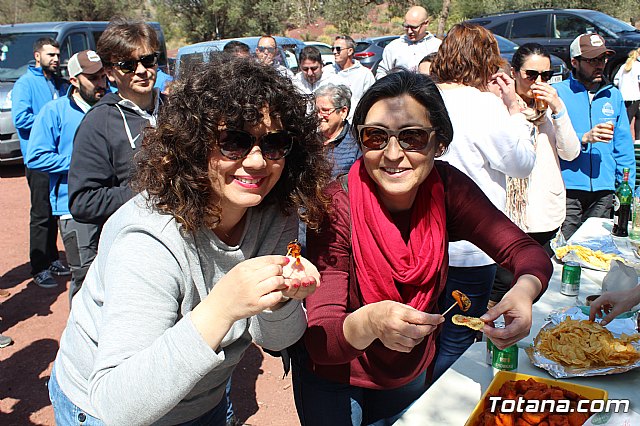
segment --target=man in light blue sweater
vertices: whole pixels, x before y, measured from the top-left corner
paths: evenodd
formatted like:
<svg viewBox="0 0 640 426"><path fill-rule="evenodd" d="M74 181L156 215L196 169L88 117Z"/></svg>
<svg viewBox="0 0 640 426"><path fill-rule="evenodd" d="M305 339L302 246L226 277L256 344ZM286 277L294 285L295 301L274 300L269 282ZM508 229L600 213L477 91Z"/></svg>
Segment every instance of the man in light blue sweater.
<svg viewBox="0 0 640 426"><path fill-rule="evenodd" d="M86 50L72 56L67 64L71 86L67 95L45 105L35 119L26 153L25 162L30 169L48 173L49 179L49 197L53 215L59 217L59 226L67 257L73 276L69 294L70 300L79 289L97 252L100 228L97 224L80 223L73 219L69 211L68 194L68 174L73 146L73 140L77 129L86 112L106 93L107 85L106 75L100 58L94 51Z"/></svg>
<svg viewBox="0 0 640 426"><path fill-rule="evenodd" d="M57 41L48 37L38 39L34 44L35 66L30 65L25 74L17 80L12 90L12 118L19 137L22 154L25 158L33 124L37 115L46 103L66 94L66 85L58 74L60 50ZM56 218L53 216L49 200L49 178L47 174L27 167L25 172L31 195L30 224L30 255L31 273L36 284L44 288L51 288L58 285L51 274L62 275L69 275L70 271L58 261Z"/></svg>

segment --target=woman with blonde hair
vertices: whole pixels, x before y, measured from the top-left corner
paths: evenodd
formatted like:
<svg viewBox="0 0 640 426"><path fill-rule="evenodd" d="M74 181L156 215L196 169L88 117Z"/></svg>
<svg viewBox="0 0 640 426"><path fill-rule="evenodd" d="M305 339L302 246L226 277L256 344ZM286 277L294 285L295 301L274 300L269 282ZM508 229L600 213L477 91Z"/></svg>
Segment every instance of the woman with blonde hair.
<svg viewBox="0 0 640 426"><path fill-rule="evenodd" d="M619 70L614 78L614 82L622 93L628 117L631 127L631 132L634 140L640 139L640 48L631 51L625 63Z"/></svg>
<svg viewBox="0 0 640 426"><path fill-rule="evenodd" d="M530 174L535 162L535 153L531 140L531 126L521 112L522 108L518 103L513 80L504 72L499 71L503 62L496 39L490 31L476 24L461 23L452 27L437 53L430 71L437 82L453 125L454 134L452 143L442 159L470 177L500 211L505 212L506 204L506 182L508 176L524 178ZM478 317L485 313L497 266L495 261L478 247L467 241L460 241L449 244L449 271L446 288L441 299L441 308L445 309L455 303L451 295L452 290L459 290L468 295L472 302L471 310L467 314ZM449 317L462 312L455 307L448 315L439 339L438 354L434 369L434 378L439 377L475 340L475 332L467 328L454 326ZM498 88L500 98L489 91L490 84Z"/></svg>

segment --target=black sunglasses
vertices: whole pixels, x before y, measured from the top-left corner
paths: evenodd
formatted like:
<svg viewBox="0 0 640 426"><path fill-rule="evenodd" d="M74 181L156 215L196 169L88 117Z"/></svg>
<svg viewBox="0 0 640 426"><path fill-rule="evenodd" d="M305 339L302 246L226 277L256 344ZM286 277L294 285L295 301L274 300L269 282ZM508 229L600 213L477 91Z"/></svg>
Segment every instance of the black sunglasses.
<svg viewBox="0 0 640 426"><path fill-rule="evenodd" d="M225 157L231 160L237 160L244 159L251 151L254 145L258 143L263 158L267 160L279 160L287 156L292 149L294 138L288 131L282 130L267 133L258 138L242 130L225 129L220 131L219 142L219 149L221 154Z"/></svg>
<svg viewBox="0 0 640 426"><path fill-rule="evenodd" d="M334 52L334 51L338 54L340 54L342 49L342 47L340 46L333 46L332 48L332 52Z"/></svg>
<svg viewBox="0 0 640 426"><path fill-rule="evenodd" d="M527 79L531 81L536 81L538 77L539 76L540 76L542 81L545 82L549 81L553 76L553 71L551 70L544 71L530 70L523 70L525 74Z"/></svg>
<svg viewBox="0 0 640 426"><path fill-rule="evenodd" d="M151 68L157 65L159 53L155 51L154 53L140 57L139 59L132 59L111 63L111 65L117 67L125 74L132 73L136 71L139 62L141 64L146 68Z"/></svg>
<svg viewBox="0 0 640 426"><path fill-rule="evenodd" d="M258 51L263 52L274 53L276 52L276 48L275 47L263 46L258 46L257 49Z"/></svg>
<svg viewBox="0 0 640 426"><path fill-rule="evenodd" d="M374 150L383 150L388 144L391 136L395 136L401 148L405 151L420 151L425 149L428 145L432 135L437 130L431 127L411 127L398 130L391 130L383 127L371 125L358 125L357 128L360 142L364 147Z"/></svg>

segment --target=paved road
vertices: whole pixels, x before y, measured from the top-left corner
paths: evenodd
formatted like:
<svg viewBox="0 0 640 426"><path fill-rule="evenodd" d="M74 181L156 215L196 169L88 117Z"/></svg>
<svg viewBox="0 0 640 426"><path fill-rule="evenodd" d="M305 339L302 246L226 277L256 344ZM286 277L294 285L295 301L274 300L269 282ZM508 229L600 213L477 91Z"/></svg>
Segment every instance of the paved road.
<svg viewBox="0 0 640 426"><path fill-rule="evenodd" d="M22 167L0 166L0 289L9 290L9 296L0 296L0 333L11 336L16 343L0 350L0 425L6 426L45 425L54 425L53 411L49 401L46 385L68 314L68 279L57 278L60 286L53 289L41 289L31 281L28 260L28 227L29 193ZM257 347L251 347L235 373L232 398L238 417L248 425L274 425L282 426L297 425L290 378L282 379L282 368L280 360L266 355ZM59 239L58 247L64 260L63 244Z"/></svg>

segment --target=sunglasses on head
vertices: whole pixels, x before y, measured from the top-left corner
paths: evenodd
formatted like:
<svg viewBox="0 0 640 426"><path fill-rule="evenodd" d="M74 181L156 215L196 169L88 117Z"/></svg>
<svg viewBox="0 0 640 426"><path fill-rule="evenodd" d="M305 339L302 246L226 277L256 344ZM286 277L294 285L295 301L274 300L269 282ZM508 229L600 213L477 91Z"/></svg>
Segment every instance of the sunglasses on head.
<svg viewBox="0 0 640 426"><path fill-rule="evenodd" d="M391 137L395 136L401 148L405 151L420 151L425 149L428 145L432 135L436 130L431 127L411 127L398 130L391 130L383 127L371 125L358 125L357 128L360 142L364 147L374 150L382 150L387 146Z"/></svg>
<svg viewBox="0 0 640 426"><path fill-rule="evenodd" d="M258 45L257 50L261 52L275 53L276 49L275 47L263 46L259 46Z"/></svg>
<svg viewBox="0 0 640 426"><path fill-rule="evenodd" d="M147 68L151 68L157 65L159 53L155 52L148 55L142 56L138 59L131 59L112 63L111 65L119 68L124 74L131 73L135 72L139 63L143 65L143 67Z"/></svg>
<svg viewBox="0 0 640 426"><path fill-rule="evenodd" d="M282 130L267 133L258 138L242 130L225 129L220 131L219 142L219 149L221 154L225 157L231 160L238 160L246 158L256 143L258 144L261 153L264 159L269 160L279 160L287 156L291 151L293 144L293 137L289 132Z"/></svg>
<svg viewBox="0 0 640 426"><path fill-rule="evenodd" d="M525 74L527 79L531 81L536 81L538 77L539 76L540 76L542 81L545 82L549 81L553 76L553 71L551 70L544 71L530 70L523 70Z"/></svg>

